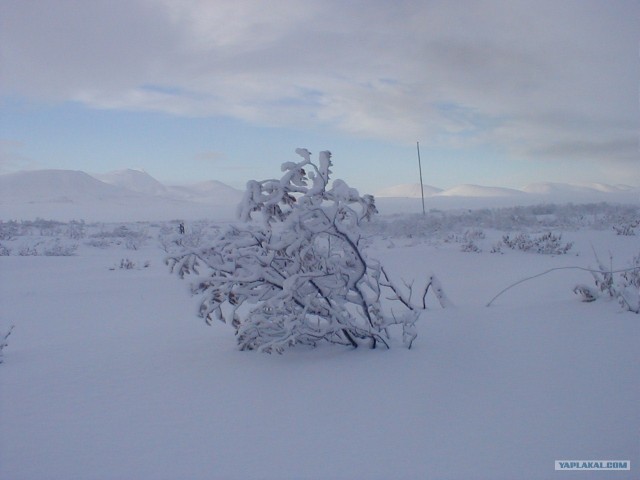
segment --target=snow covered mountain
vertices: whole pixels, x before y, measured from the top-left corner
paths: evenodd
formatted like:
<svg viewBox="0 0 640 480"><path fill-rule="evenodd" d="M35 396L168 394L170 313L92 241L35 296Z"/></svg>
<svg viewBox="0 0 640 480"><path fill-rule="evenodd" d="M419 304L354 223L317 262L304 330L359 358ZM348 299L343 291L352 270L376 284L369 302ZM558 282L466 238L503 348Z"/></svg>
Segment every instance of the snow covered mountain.
<svg viewBox="0 0 640 480"><path fill-rule="evenodd" d="M219 181L213 180L184 185L164 185L143 170L125 169L102 174L92 175L96 178L106 183L132 191L148 195L163 197L175 200L203 203L225 204L236 203L241 200L243 193Z"/></svg>
<svg viewBox="0 0 640 480"><path fill-rule="evenodd" d="M491 187L469 184L464 184L442 191L437 195L451 197L505 197L518 196L523 194L523 192L518 190L501 187Z"/></svg>
<svg viewBox="0 0 640 480"><path fill-rule="evenodd" d="M31 204L44 203L71 203L114 200L129 196L135 196L134 192L129 191L116 186L105 183L81 171L59 170L41 170L37 171L26 171L0 175L0 205L27 203Z"/></svg>
<svg viewBox="0 0 640 480"><path fill-rule="evenodd" d="M421 198L423 190L425 198L442 192L442 189L428 185L423 185L421 190L420 183L414 183L412 184L401 184L385 188L376 192L375 196L380 198L391 197Z"/></svg>
<svg viewBox="0 0 640 480"><path fill-rule="evenodd" d="M583 199L590 196L595 200L603 201L602 195L640 195L640 188L626 185L610 185L602 183L576 184L546 182L532 183L520 189L485 186L470 184L459 185L445 190L424 184L424 197L448 197L481 198L516 197L523 198L527 196L543 196L549 201L561 201L571 197ZM421 198L420 184L400 184L379 190L375 195L378 198Z"/></svg>
<svg viewBox="0 0 640 480"><path fill-rule="evenodd" d="M127 189L131 191L152 195L165 195L169 192L166 187L146 172L142 170L124 169L103 174L94 174L93 177L105 183Z"/></svg>
<svg viewBox="0 0 640 480"><path fill-rule="evenodd" d="M520 189L465 184L442 190L431 187L425 190L425 209L494 208L545 203L595 203L604 202L624 204L640 204L640 188L623 185L612 186L600 183L580 185L545 182L532 184ZM422 208L419 184L403 184L386 188L378 192L376 205L381 213L386 214L406 213L410 212L417 213L421 212Z"/></svg>
<svg viewBox="0 0 640 480"><path fill-rule="evenodd" d="M595 192L608 193L623 193L635 190L635 188L627 185L618 185L614 186L601 183L579 184L574 184L547 182L540 182L527 185L522 190L528 193L541 194L560 194L577 193L586 194Z"/></svg>
<svg viewBox="0 0 640 480"><path fill-rule="evenodd" d="M93 176L81 171L59 170L29 171L0 175L0 219L32 219L37 217L60 220L83 219L90 221L163 220L172 219L200 219L207 218L232 219L237 205L242 199L243 192L215 180L211 180L189 185L165 185L144 171L127 169ZM473 185L461 185L444 190L424 184L425 207L430 209L498 207L542 203L587 203L591 202L640 203L640 188L621 185L613 186L599 183L595 184L579 185L546 182L528 185L521 190ZM403 184L382 189L375 194L380 212L384 214L418 212L422 210L420 184Z"/></svg>
<svg viewBox="0 0 640 480"><path fill-rule="evenodd" d="M58 220L81 219L106 221L151 220L182 218L194 219L215 216L222 218L231 218L242 195L240 191L216 181L204 182L190 186L170 187L162 184L145 172L134 170L123 170L94 177L82 171L58 170L38 170L0 175L0 219L27 219L39 217Z"/></svg>
<svg viewBox="0 0 640 480"><path fill-rule="evenodd" d="M445 190L424 184L424 197L482 197L486 198L495 197L506 197L523 195L523 191L501 187L491 187L468 184L463 184ZM377 192L375 196L381 198L421 198L420 184L400 184L383 189Z"/></svg>
<svg viewBox="0 0 640 480"><path fill-rule="evenodd" d="M236 204L241 201L243 194L240 190L236 189L216 180L210 180L188 185L173 185L166 187L168 194L176 198L202 203L232 203Z"/></svg>

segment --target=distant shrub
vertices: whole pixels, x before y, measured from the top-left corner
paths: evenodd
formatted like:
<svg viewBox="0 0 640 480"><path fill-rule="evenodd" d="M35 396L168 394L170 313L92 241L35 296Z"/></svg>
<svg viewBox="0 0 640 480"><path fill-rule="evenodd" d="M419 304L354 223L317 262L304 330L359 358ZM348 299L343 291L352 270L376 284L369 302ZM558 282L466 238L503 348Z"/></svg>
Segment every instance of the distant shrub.
<svg viewBox="0 0 640 480"><path fill-rule="evenodd" d="M119 225L110 230L105 230L95 233L90 236L92 240L99 240L93 243L98 246L105 243L108 245L115 243L116 245L120 245L124 244L125 248L132 250L136 250L144 246L149 238L145 229L132 229L128 226L124 225Z"/></svg>
<svg viewBox="0 0 640 480"><path fill-rule="evenodd" d="M86 240L85 245L96 248L100 248L104 249L108 248L111 244L109 241L103 238L93 238L95 239Z"/></svg>
<svg viewBox="0 0 640 480"><path fill-rule="evenodd" d="M514 231L568 230L586 228L601 230L611 229L615 225L621 226L637 224L640 213L640 207L633 205L612 205L605 203L593 203L589 204L550 204L514 207L455 211L430 210L425 214L396 214L374 219L371 224L363 227L366 232L372 234L418 238L440 238L444 232L453 232L465 229L493 229L505 232Z"/></svg>
<svg viewBox="0 0 640 480"><path fill-rule="evenodd" d="M16 237L19 233L19 226L17 222L13 221L6 222L0 221L0 240L10 240Z"/></svg>
<svg viewBox="0 0 640 480"><path fill-rule="evenodd" d="M529 252L554 255L565 254L572 248L573 242L562 243L562 234L554 234L549 232L539 236L533 237L525 233L520 233L514 236L504 235L502 239L502 243L509 248Z"/></svg>
<svg viewBox="0 0 640 480"><path fill-rule="evenodd" d="M617 235L626 236L635 236L636 234L635 229L640 223L639 221L635 221L628 223L624 223L617 225L613 225L612 228L616 233Z"/></svg>
<svg viewBox="0 0 640 480"><path fill-rule="evenodd" d="M71 239L78 240L84 238L86 234L85 232L86 230L85 222L83 220L79 221L72 221L68 223L66 227L65 236Z"/></svg>
<svg viewBox="0 0 640 480"><path fill-rule="evenodd" d="M75 244L66 244L62 243L58 238L53 243L46 246L43 250L42 254L46 256L74 256L79 245Z"/></svg>
<svg viewBox="0 0 640 480"><path fill-rule="evenodd" d="M134 269L136 265L133 261L127 258L123 258L120 263L119 269L129 270Z"/></svg>
<svg viewBox="0 0 640 480"><path fill-rule="evenodd" d="M24 245L19 248L18 253L19 256L37 256L38 252L36 246L26 245Z"/></svg>

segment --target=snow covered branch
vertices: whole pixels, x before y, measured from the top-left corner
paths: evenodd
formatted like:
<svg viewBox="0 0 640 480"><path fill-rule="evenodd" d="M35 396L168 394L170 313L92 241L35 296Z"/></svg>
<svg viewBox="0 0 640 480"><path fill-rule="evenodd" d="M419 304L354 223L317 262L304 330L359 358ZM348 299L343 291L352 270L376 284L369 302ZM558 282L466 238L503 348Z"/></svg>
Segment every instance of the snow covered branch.
<svg viewBox="0 0 640 480"><path fill-rule="evenodd" d="M0 335L0 363L3 363L3 351L6 346L8 346L7 340L8 338L11 334L14 328L13 324L4 334Z"/></svg>

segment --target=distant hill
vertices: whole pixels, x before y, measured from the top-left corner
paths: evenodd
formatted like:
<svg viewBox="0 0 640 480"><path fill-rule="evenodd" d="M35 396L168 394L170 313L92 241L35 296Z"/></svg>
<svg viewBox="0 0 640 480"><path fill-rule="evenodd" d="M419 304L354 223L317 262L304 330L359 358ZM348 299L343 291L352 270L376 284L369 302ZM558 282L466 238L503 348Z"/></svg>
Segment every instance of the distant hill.
<svg viewBox="0 0 640 480"><path fill-rule="evenodd" d="M185 185L165 185L160 182L144 171L131 169L125 169L103 174L94 175L94 177L106 183L124 188L128 190L149 195L165 197L176 200L204 203L226 204L239 202L244 193L217 180L211 180Z"/></svg>
<svg viewBox="0 0 640 480"><path fill-rule="evenodd" d="M501 187L491 187L468 184L464 184L443 191L437 194L440 196L472 197L506 197L523 195L523 192L519 190Z"/></svg>
<svg viewBox="0 0 640 480"><path fill-rule="evenodd" d="M518 190L500 187L490 187L466 184L453 187L445 190L435 187L427 185L423 185L425 197L500 197L521 195L524 193ZM374 195L379 198L421 198L422 193L420 188L420 184L401 184L381 189Z"/></svg>
<svg viewBox="0 0 640 480"><path fill-rule="evenodd" d="M128 189L128 190L141 193L153 195L164 195L169 192L166 187L146 172L140 170L128 169L124 169L103 174L92 175L97 179L108 184Z"/></svg>
<svg viewBox="0 0 640 480"><path fill-rule="evenodd" d="M170 195L186 200L202 203L236 203L240 202L243 196L243 192L216 180L210 180L188 185L168 186L167 189Z"/></svg>
<svg viewBox="0 0 640 480"><path fill-rule="evenodd" d="M586 194L595 192L606 193L621 193L633 191L636 188L626 185L619 185L613 186L601 183L578 184L574 184L547 182L540 182L527 185L522 190L528 193L541 194L549 195L550 194L564 194L575 193Z"/></svg>
<svg viewBox="0 0 640 480"><path fill-rule="evenodd" d="M189 219L214 218L220 220L233 220L237 204L241 201L243 192L218 181L210 180L189 185L165 185L144 171L127 169L94 176L81 171L61 170L47 170L29 171L0 175L0 220L44 218L58 220L83 219L90 221L119 221ZM577 185L547 182L526 185L522 190L474 185L461 185L444 190L424 184L425 207L431 209L499 207L542 203L582 203L595 202L640 203L640 189L623 185L612 186L600 183ZM422 211L420 184L403 184L382 189L376 193L378 207L381 213L408 213Z"/></svg>
<svg viewBox="0 0 640 480"><path fill-rule="evenodd" d="M219 218L232 218L237 204L243 195L240 191L216 181L204 182L192 186L168 187L162 184L145 172L133 170L123 170L101 175L96 178L82 171L60 170L37 170L0 175L0 219L32 219L38 217L61 220L78 219L106 221L182 219L206 218L212 216Z"/></svg>
<svg viewBox="0 0 640 480"><path fill-rule="evenodd" d="M422 191L419 183L415 184L401 184L385 188L376 192L375 197L390 197L413 198L421 198L422 195ZM427 185L423 185L423 189L425 197L431 196L438 193L442 192L442 189Z"/></svg>
<svg viewBox="0 0 640 480"><path fill-rule="evenodd" d="M40 170L38 171L27 171L0 175L0 204L41 203L76 203L107 200L125 197L133 193L123 189L103 182L81 171L61 170Z"/></svg>

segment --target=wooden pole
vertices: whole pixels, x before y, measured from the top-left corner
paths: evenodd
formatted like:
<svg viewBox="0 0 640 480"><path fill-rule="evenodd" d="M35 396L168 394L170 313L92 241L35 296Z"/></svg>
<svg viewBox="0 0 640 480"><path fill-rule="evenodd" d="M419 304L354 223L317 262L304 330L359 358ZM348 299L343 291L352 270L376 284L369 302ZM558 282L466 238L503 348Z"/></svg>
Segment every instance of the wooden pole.
<svg viewBox="0 0 640 480"><path fill-rule="evenodd" d="M416 142L417 146L417 151L419 167L420 184L422 201L422 205L423 215L426 215L424 197L424 191L422 174L421 161L420 155L419 142Z"/></svg>

